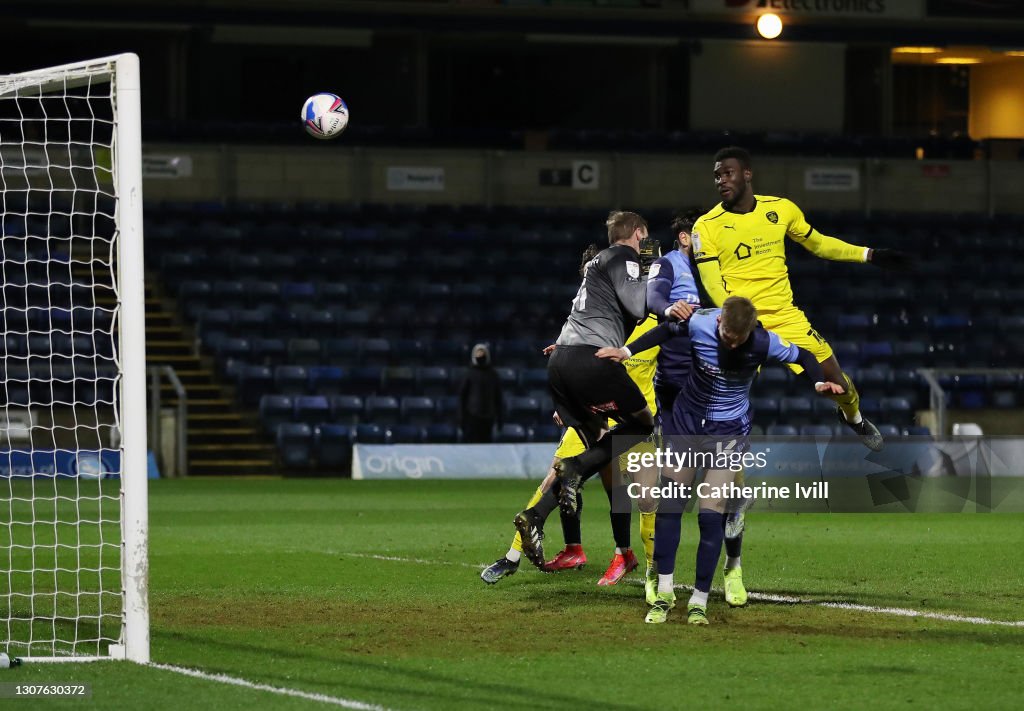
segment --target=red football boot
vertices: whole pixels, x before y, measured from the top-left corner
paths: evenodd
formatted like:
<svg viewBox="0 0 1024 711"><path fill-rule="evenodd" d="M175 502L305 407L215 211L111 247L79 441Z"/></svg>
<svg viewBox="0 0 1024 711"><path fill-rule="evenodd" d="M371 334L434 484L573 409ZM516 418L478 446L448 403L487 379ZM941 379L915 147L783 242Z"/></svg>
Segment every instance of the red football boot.
<svg viewBox="0 0 1024 711"><path fill-rule="evenodd" d="M541 569L545 572L557 572L562 570L575 569L580 569L585 566L587 559L581 544L569 544L553 558L545 563Z"/></svg>
<svg viewBox="0 0 1024 711"><path fill-rule="evenodd" d="M596 584L600 586L607 586L614 585L620 581L626 574L634 570L638 567L638 561L635 555L631 549L627 549L626 554L615 554L608 568L602 577Z"/></svg>

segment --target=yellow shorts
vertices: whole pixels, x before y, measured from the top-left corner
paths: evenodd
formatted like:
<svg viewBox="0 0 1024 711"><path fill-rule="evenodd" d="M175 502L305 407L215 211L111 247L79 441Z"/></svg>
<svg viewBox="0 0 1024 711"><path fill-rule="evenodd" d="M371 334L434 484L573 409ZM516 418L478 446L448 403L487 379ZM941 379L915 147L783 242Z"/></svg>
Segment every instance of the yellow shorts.
<svg viewBox="0 0 1024 711"><path fill-rule="evenodd" d="M812 353L819 363L825 361L833 355L833 350L829 344L811 325L802 310L794 306L775 312L759 314L759 319L764 327L791 343ZM803 371L801 366L794 364L788 365L796 374Z"/></svg>
<svg viewBox="0 0 1024 711"><path fill-rule="evenodd" d="M564 433L554 454L556 458L561 459L576 456L584 452L585 448L579 436L573 428L567 428ZM636 446L639 451L648 451L652 452L656 451L658 444L653 439L641 443ZM626 467L626 462L625 455L621 455L619 465L620 471L624 471ZM616 426L614 420L608 419L608 428Z"/></svg>
<svg viewBox="0 0 1024 711"><path fill-rule="evenodd" d="M567 428L564 433L554 454L555 458L564 459L570 457L576 456L583 453L585 449L581 439L573 428Z"/></svg>

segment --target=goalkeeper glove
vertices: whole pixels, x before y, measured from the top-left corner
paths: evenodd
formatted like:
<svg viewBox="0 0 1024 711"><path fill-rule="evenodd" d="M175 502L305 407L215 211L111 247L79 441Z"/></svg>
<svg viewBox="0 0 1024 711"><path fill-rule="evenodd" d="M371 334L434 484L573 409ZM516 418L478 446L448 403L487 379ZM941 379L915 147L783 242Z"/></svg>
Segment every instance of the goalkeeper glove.
<svg viewBox="0 0 1024 711"><path fill-rule="evenodd" d="M881 248L871 250L870 263L875 266L880 268L894 270L908 270L913 268L914 264L913 258L909 253L892 249Z"/></svg>
<svg viewBox="0 0 1024 711"><path fill-rule="evenodd" d="M648 274L651 266L656 259L660 258L661 254L661 245L658 240L648 236L642 239L639 246L639 252L641 267L641 271L644 276Z"/></svg>

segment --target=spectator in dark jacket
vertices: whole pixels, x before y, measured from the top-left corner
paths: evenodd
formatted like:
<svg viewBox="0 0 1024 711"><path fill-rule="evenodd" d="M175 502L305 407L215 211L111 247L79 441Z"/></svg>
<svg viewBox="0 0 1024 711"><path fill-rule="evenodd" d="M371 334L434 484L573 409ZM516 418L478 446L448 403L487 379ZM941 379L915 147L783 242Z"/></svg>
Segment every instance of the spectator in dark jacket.
<svg viewBox="0 0 1024 711"><path fill-rule="evenodd" d="M471 367L462 383L459 398L459 410L464 443L490 443L493 439L493 429L495 425L501 426L502 406L502 394L500 380L498 374L492 365L488 345L478 342L471 351Z"/></svg>

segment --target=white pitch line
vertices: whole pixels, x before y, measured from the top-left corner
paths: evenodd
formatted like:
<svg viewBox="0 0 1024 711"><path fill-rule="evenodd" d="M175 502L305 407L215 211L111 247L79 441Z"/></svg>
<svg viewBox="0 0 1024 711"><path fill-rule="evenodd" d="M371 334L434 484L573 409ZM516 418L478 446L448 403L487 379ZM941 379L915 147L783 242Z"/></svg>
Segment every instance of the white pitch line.
<svg viewBox="0 0 1024 711"><path fill-rule="evenodd" d="M747 595L750 599L776 603L810 605L821 607L906 617L916 617L941 621L1020 628L1024 628L1024 620L1017 621L997 620L981 617L915 610L909 608L881 607L849 603L832 602L768 593L751 592ZM356 553L337 553L341 555L380 560L430 565L444 565L465 567L479 570L488 566L456 562ZM682 584L673 586L679 590L692 591L694 587ZM633 582L643 584L643 580L635 580ZM715 592L722 592L717 587Z"/></svg>
<svg viewBox="0 0 1024 711"><path fill-rule="evenodd" d="M422 564L429 565L444 565L471 568L477 570L481 570L487 566L486 564L478 565L460 562L432 560L424 559L390 556L375 554L366 554L349 552L331 551L321 551L330 554L376 560Z"/></svg>
<svg viewBox="0 0 1024 711"><path fill-rule="evenodd" d="M272 686L222 674L213 674L194 669L163 664L151 663L150 667L205 680L258 690L285 696L300 698L351 709L356 709L362 711L388 711L385 707L348 699L294 689Z"/></svg>
<svg viewBox="0 0 1024 711"><path fill-rule="evenodd" d="M881 607L858 604L815 600L806 598L766 593L749 592L747 598L768 602L798 605L796 604L810 605L828 608L849 610L906 617L915 617L952 622L962 622L971 624L1013 627L1024 627L1024 621L1015 621L997 620L981 617L971 617L947 613L921 611L908 608ZM677 584L673 588L684 591L692 591L694 586ZM720 588L712 588L714 592L722 593ZM642 584L642 580L635 582Z"/></svg>

